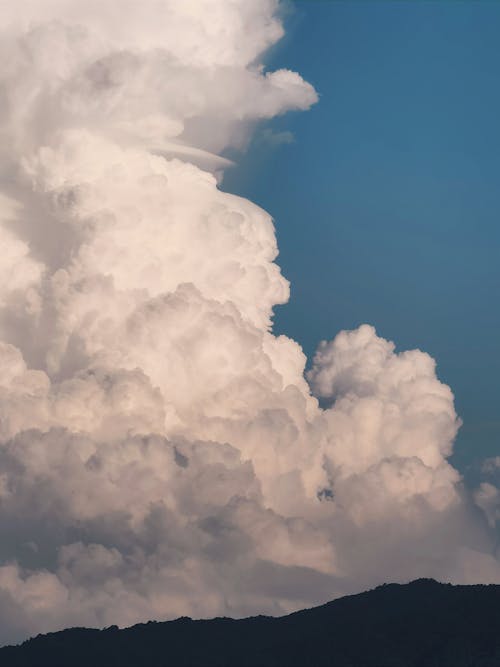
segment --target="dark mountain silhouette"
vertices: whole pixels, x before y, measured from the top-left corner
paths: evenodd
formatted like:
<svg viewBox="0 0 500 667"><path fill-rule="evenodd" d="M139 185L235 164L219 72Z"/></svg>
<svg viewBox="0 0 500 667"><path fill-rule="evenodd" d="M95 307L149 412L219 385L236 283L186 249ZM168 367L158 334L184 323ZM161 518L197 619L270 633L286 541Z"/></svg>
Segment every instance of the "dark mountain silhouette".
<svg viewBox="0 0 500 667"><path fill-rule="evenodd" d="M362 594L345 597L321 606L278 618L260 616L238 620L221 618L201 622L183 618L169 622L151 622L120 630L114 626L103 630L76 628L32 638L19 646L0 648L0 666L9 667L261 667L273 666L296 667L500 667L500 585L454 586L421 579L406 585L388 584Z"/></svg>

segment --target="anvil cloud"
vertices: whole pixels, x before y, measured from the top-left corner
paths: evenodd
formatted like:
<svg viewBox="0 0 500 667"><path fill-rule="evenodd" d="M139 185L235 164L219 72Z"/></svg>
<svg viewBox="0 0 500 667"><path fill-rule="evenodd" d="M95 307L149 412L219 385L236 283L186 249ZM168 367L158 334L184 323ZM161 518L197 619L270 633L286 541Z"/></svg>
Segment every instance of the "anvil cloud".
<svg viewBox="0 0 500 667"><path fill-rule="evenodd" d="M419 350L399 353L368 324L322 343L305 378L306 358L296 341L272 334L272 307L287 302L290 288L275 261L278 251L271 217L251 202L222 191L217 183L228 162L219 153L245 145L255 124L292 109L305 110L317 101L316 91L294 71L267 72L260 62L261 54L284 34L275 0L24 1L0 1L0 435L0 641L5 642L70 625L124 625L151 618L282 613L387 580L405 580L424 575L457 582L500 581L500 564L494 555L495 486L489 483L470 496L448 460L459 424L450 389L437 379L434 360Z"/></svg>

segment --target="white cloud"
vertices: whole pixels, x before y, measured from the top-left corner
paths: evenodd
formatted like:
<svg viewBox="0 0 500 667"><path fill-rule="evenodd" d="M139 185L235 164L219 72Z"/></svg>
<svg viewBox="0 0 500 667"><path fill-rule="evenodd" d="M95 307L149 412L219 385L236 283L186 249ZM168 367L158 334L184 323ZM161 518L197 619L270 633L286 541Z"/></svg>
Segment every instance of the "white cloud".
<svg viewBox="0 0 500 667"><path fill-rule="evenodd" d="M474 494L475 503L485 512L489 522L492 526L495 526L496 522L500 520L500 492L498 487L488 482L482 482Z"/></svg>
<svg viewBox="0 0 500 667"><path fill-rule="evenodd" d="M271 217L249 201L220 191L214 173L226 164L213 153L244 144L256 122L293 109L306 109L317 100L316 92L298 74L285 70L269 73L258 63L262 52L283 34L276 3L269 0L106 2L2 2L0 50L1 139L0 260L0 610L3 642L72 624L127 624L150 618L284 612L386 580L402 580L424 575L473 582L481 571L500 581L488 524L480 521L455 469L447 461L459 425L451 391L436 378L434 360L418 350L400 353L367 325L320 345L306 383L304 354L296 342L271 333L272 307L289 299L288 284L275 263L277 246ZM491 519L493 491L483 485L475 500ZM330 405L322 410L315 395Z"/></svg>

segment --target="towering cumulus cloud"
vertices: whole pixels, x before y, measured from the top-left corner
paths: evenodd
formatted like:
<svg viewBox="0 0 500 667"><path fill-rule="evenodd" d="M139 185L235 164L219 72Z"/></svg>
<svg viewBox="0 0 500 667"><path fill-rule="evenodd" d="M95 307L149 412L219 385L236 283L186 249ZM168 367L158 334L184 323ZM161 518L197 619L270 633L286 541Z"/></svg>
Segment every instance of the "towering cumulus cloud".
<svg viewBox="0 0 500 667"><path fill-rule="evenodd" d="M147 0L3 0L0 4L0 363L0 640L4 642L69 625L123 625L152 618L281 613L387 580L404 580L423 575L459 581L500 580L491 531L494 485L479 489L476 505L463 489L458 473L447 461L458 426L451 391L436 379L434 360L418 350L399 354L368 325L321 345L306 380L304 356L297 342L271 332L272 307L287 301L290 289L275 262L277 247L271 218L251 202L223 192L216 183L228 161L219 156L224 149L244 146L255 123L292 109L306 109L317 100L315 90L293 71L266 72L258 57L283 34L275 0Z"/></svg>

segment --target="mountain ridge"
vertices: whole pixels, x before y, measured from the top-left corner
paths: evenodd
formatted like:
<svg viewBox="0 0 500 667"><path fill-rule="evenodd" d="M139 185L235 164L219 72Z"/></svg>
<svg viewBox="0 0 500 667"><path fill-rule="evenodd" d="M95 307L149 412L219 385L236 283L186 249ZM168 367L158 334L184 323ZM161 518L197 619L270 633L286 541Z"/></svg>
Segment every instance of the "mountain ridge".
<svg viewBox="0 0 500 667"><path fill-rule="evenodd" d="M319 606L297 611L282 617L257 616L240 619L221 617L208 620L194 620L186 616L170 621L151 621L122 629L112 626L102 629L72 628L31 638L19 645L0 648L0 664L10 667L268 667L497 667L500 663L500 585L482 584L464 586L439 583L431 579L419 579L407 584L387 583L365 592L336 599Z"/></svg>

